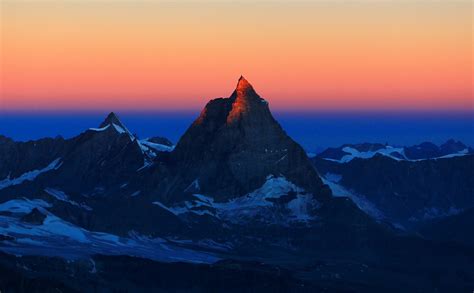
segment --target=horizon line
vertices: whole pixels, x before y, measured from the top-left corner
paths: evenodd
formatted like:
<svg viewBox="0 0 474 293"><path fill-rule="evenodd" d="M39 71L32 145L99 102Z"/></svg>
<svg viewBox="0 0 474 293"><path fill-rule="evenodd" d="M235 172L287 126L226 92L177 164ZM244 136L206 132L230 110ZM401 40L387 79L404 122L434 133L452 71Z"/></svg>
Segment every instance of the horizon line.
<svg viewBox="0 0 474 293"><path fill-rule="evenodd" d="M86 115L99 115L114 112L118 114L132 115L141 114L159 114L166 115L187 114L185 115L194 114L199 115L202 109L123 109L110 107L110 109L0 109L0 114L9 115L23 115L27 114L36 115L50 115L59 116L69 114ZM279 114L299 114L303 115L312 114L351 114L355 115L392 114L417 114L434 115L438 114L443 115L448 115L463 114L474 115L474 108L469 109L277 109L271 110L272 113Z"/></svg>

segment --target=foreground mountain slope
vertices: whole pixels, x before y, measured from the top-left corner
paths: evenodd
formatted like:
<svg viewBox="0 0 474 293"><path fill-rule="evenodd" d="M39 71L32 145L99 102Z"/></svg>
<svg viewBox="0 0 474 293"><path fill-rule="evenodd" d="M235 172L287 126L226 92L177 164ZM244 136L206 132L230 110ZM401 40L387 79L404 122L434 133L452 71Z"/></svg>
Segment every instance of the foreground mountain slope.
<svg viewBox="0 0 474 293"><path fill-rule="evenodd" d="M394 243L389 243L393 248L392 255L361 262L349 257L340 251L338 255L327 252L316 256L309 254L295 263L296 258L292 253L286 254L280 253L280 260L255 257L256 261L243 259L223 260L211 264L175 262L169 263L153 261L136 257L95 255L89 259L67 259L38 256L17 256L0 253L0 290L7 292L50 292L105 291L147 291L180 292L184 291L203 292L216 291L237 292L399 292L402 287L404 292L467 292L474 286L472 267L474 254L462 247L435 245L429 242L421 242L412 240L405 241L404 246Z"/></svg>

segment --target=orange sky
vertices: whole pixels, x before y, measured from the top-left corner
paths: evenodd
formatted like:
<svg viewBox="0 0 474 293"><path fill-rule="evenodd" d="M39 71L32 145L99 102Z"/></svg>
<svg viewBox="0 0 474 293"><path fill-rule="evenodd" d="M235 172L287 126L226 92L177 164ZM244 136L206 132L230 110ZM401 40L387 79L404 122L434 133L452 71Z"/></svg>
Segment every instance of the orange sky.
<svg viewBox="0 0 474 293"><path fill-rule="evenodd" d="M58 109L89 110L153 110L200 109L211 98L229 95L242 73L270 103L273 109L302 110L339 109L349 110L396 109L460 110L473 109L472 41L473 9L472 1L383 1L308 1L300 3L263 1L194 1L186 2L89 0L85 1L69 0L43 1L0 0L1 19L0 52L0 110L54 110Z"/></svg>

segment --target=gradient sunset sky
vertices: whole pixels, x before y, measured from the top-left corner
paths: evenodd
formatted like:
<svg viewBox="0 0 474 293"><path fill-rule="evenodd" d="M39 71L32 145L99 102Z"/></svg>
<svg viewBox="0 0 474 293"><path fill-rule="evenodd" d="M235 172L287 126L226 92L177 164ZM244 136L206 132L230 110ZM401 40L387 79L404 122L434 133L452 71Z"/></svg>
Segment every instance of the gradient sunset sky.
<svg viewBox="0 0 474 293"><path fill-rule="evenodd" d="M79 1L67 0L45 1L0 0L1 19L0 52L0 111L111 110L117 111L150 110L200 110L209 99L230 95L240 75L244 75L275 110L285 111L336 110L435 110L452 111L473 109L473 56L472 39L473 5L471 1L307 1L303 2L273 1Z"/></svg>

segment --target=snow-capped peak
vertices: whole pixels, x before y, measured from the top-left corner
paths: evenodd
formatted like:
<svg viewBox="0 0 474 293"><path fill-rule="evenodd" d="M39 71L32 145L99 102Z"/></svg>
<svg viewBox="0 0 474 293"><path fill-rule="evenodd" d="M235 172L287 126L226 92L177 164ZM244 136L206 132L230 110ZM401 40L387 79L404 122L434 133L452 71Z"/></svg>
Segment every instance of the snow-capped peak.
<svg viewBox="0 0 474 293"><path fill-rule="evenodd" d="M99 128L105 127L105 126L114 124L122 128L126 129L122 122L120 120L118 116L113 112L112 112L108 114L108 115L102 123L100 124Z"/></svg>
<svg viewBox="0 0 474 293"><path fill-rule="evenodd" d="M121 134L125 134L129 135L129 136L132 141L135 140L135 137L126 127L120 120L117 115L113 112L111 112L100 125L99 128L90 128L90 130L98 132L104 131L111 127L118 133Z"/></svg>

